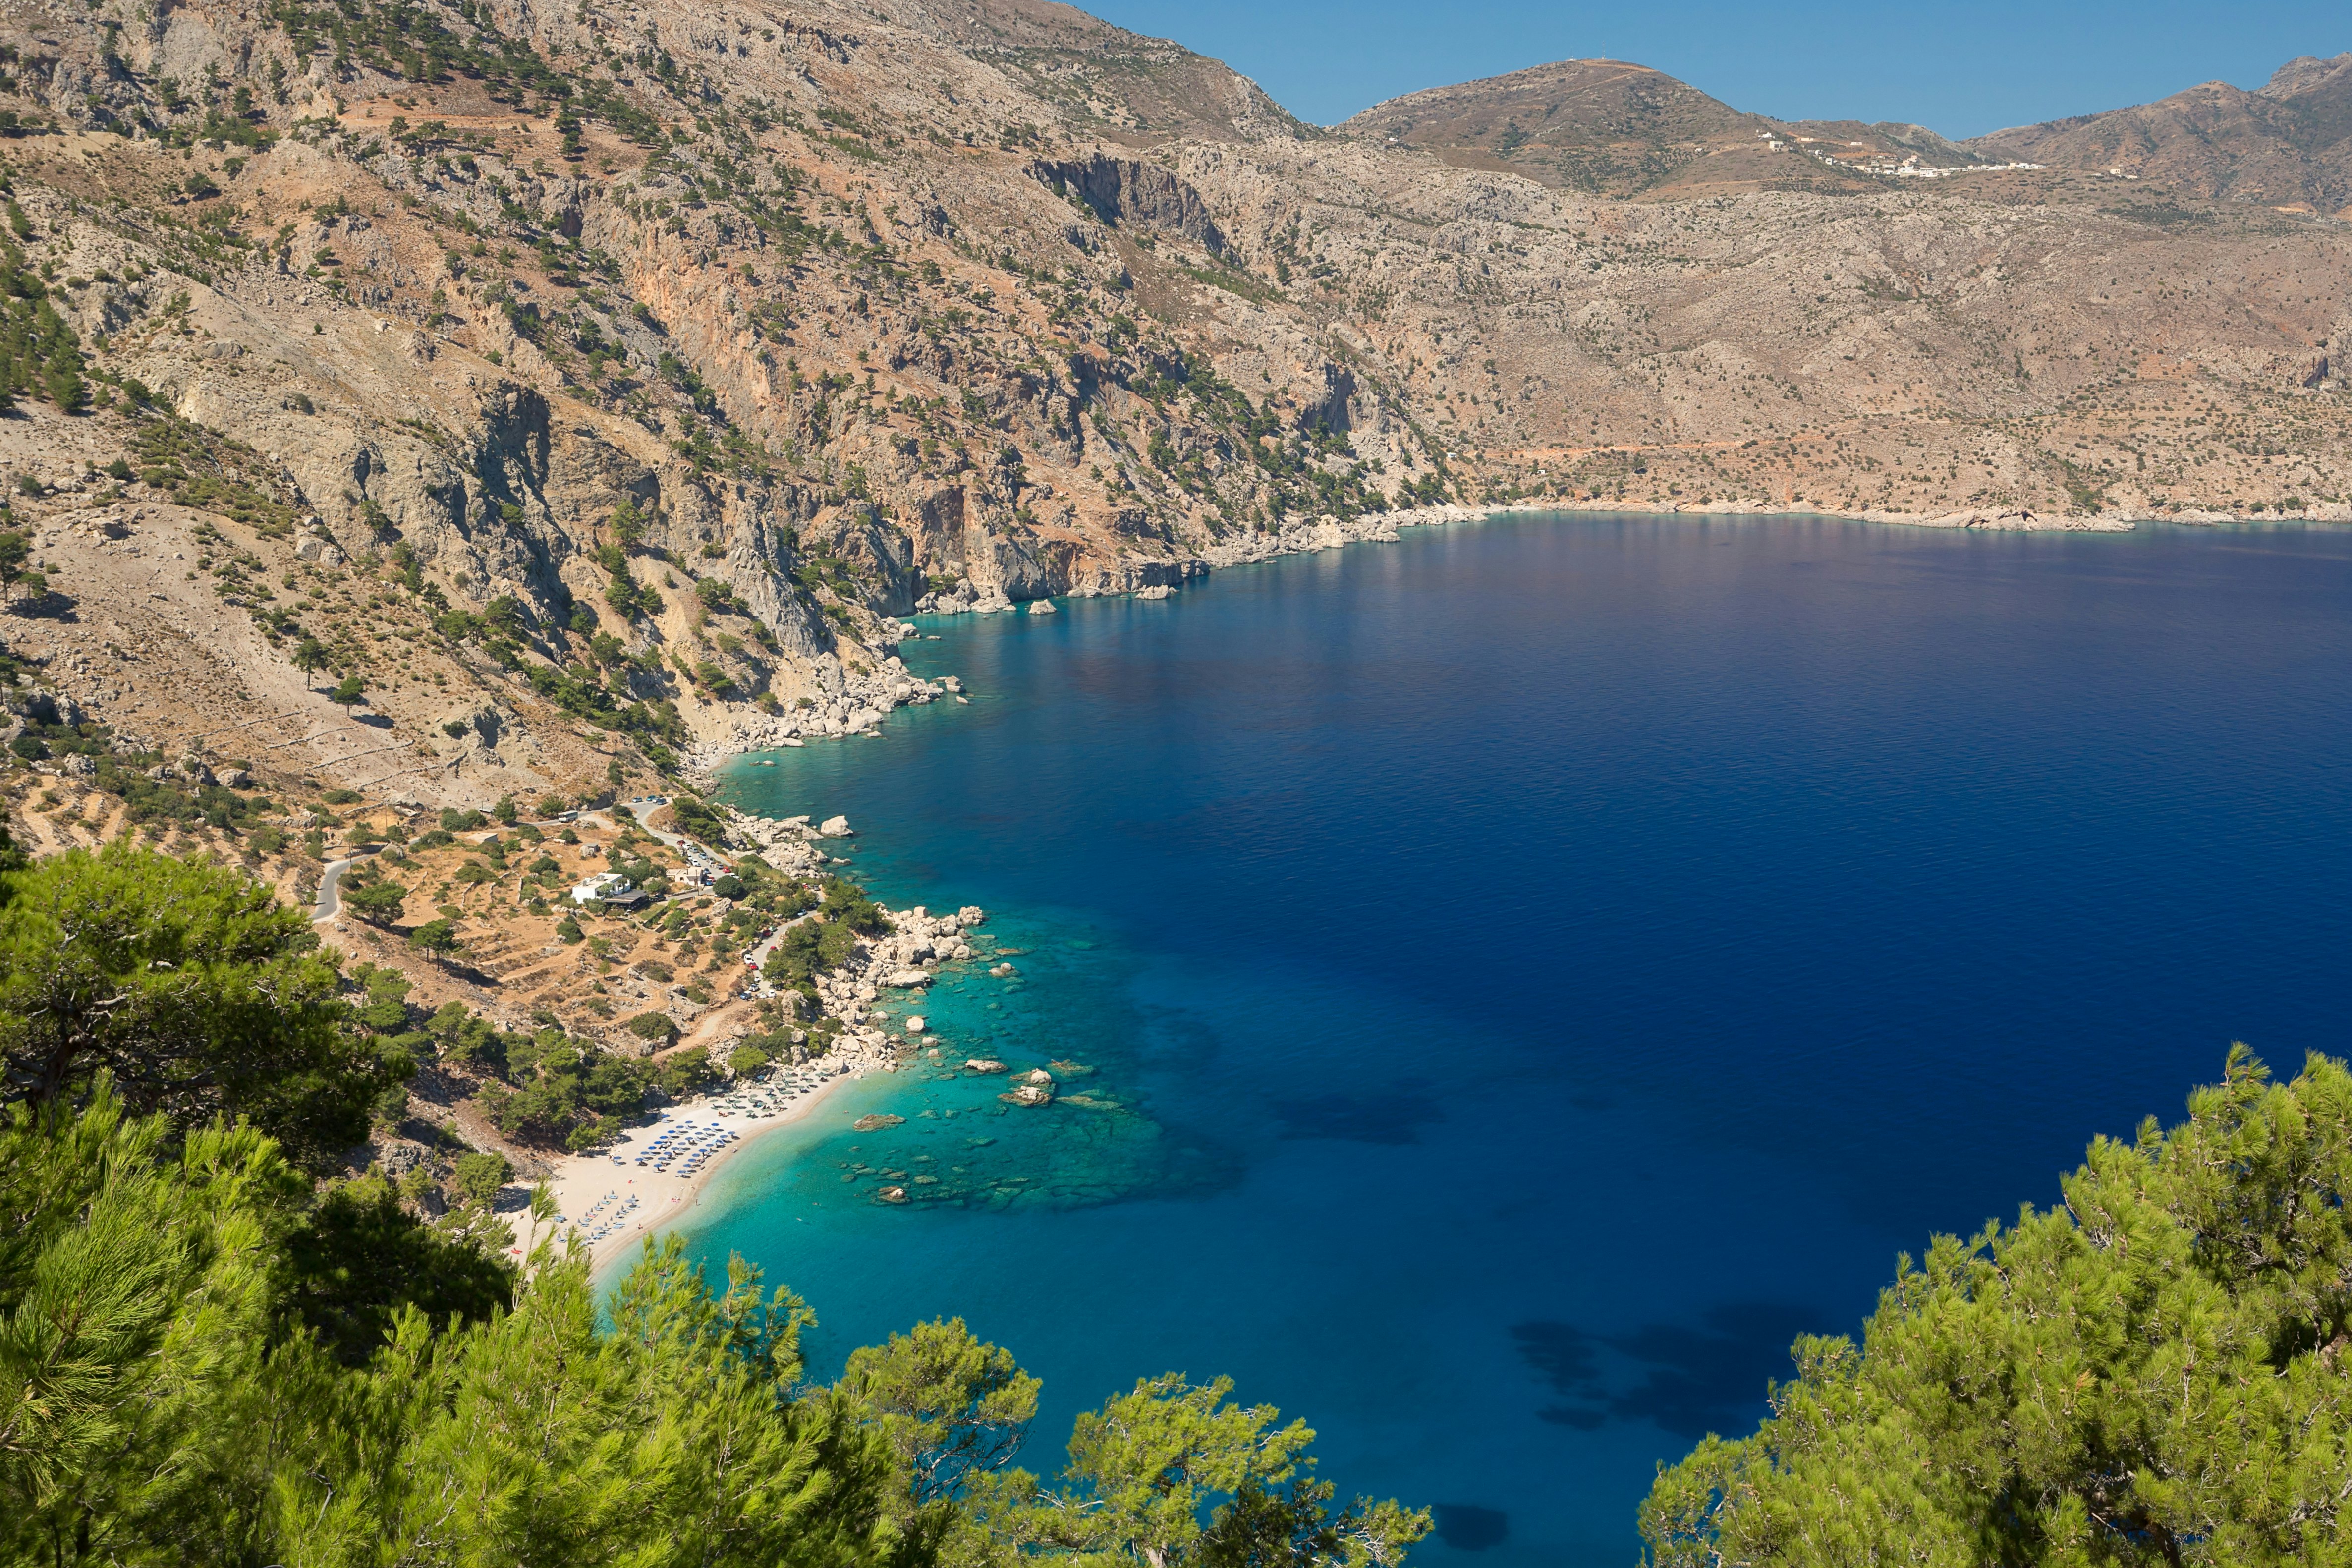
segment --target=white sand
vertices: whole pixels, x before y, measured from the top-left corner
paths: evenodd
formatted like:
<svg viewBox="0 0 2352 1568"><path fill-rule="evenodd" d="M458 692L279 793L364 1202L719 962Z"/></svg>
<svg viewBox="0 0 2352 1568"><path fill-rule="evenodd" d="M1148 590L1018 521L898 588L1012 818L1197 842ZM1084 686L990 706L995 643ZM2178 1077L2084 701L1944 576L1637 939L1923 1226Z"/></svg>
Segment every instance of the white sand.
<svg viewBox="0 0 2352 1568"><path fill-rule="evenodd" d="M561 1241L566 1232L576 1232L587 1247L593 1271L638 1247L649 1234L678 1220L698 1203L700 1191L719 1166L763 1135L804 1119L836 1089L865 1076L866 1069L853 1066L849 1071L822 1080L814 1089L796 1095L781 1110L757 1115L748 1110L720 1111L715 1098L707 1097L669 1108L657 1121L630 1129L609 1151L561 1157L547 1181L560 1220L542 1226L526 1210L514 1218L519 1255L527 1258L541 1238ZM701 1132L714 1128L733 1135L730 1141L697 1144L707 1152L689 1174L674 1157L666 1172L635 1163L658 1138L683 1129Z"/></svg>

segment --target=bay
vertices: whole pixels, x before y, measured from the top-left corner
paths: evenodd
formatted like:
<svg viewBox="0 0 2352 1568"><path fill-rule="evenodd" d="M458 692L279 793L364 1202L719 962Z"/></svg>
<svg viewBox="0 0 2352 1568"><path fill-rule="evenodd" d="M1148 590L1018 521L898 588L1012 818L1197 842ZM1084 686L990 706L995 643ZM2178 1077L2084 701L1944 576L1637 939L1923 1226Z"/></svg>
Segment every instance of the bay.
<svg viewBox="0 0 2352 1568"><path fill-rule="evenodd" d="M2287 1072L2310 1050L2346 1052L2352 534L2321 529L2139 529L2126 535L1981 534L1798 519L1518 516L1223 573L1165 601L1065 600L1059 614L943 620L902 650L919 671L961 676L973 700L899 711L879 739L819 743L730 766L721 795L762 814L847 813L856 869L891 905L982 905L1015 973L944 981L922 1007L947 1044L940 1067L867 1083L730 1163L688 1226L698 1256L744 1254L811 1300L813 1371L921 1318L960 1314L1047 1381L1030 1465L1051 1469L1072 1414L1145 1374L1181 1369L1314 1424L1324 1473L1342 1489L1440 1506L1428 1563L1623 1564L1654 1469L1709 1431L1752 1431L1797 1332L1856 1332L1901 1251L2051 1200L2089 1137L2170 1118L2240 1037ZM951 1064L975 1053L1060 1068L1062 1101L1018 1110ZM882 1172L931 1176L903 1208L873 1201ZM876 1108L910 1118L880 1135L848 1127Z"/></svg>

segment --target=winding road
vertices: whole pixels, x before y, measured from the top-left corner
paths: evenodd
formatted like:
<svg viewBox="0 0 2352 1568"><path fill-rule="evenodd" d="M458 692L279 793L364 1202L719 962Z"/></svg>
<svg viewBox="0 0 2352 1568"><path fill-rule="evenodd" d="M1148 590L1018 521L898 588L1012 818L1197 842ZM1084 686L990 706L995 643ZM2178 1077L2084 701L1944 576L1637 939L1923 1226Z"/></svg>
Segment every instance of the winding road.
<svg viewBox="0 0 2352 1568"><path fill-rule="evenodd" d="M312 920L314 924L332 921L340 912L341 905L339 885L345 872L361 859L375 851L370 849L362 854L338 859L329 863L323 869L318 890Z"/></svg>

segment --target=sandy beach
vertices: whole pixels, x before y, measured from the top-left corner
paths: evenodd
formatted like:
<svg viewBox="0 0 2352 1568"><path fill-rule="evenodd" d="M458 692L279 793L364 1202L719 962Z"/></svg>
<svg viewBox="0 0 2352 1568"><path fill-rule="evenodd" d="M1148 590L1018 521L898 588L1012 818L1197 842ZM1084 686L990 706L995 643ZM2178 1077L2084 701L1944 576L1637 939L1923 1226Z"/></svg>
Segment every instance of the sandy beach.
<svg viewBox="0 0 2352 1568"><path fill-rule="evenodd" d="M541 1238L561 1242L567 1232L576 1232L587 1247L593 1270L603 1268L694 1207L704 1186L719 1168L764 1135L807 1120L841 1087L885 1068L871 1060L776 1069L771 1079L666 1108L656 1119L631 1128L611 1148L560 1158L546 1181L559 1217L541 1225L526 1209L513 1216L519 1255L527 1258ZM666 1171L653 1163L656 1148L672 1151ZM789 1087L796 1075L810 1085L796 1090ZM702 1152L688 1166L687 1147ZM761 1109L756 1101L764 1096L776 1109Z"/></svg>

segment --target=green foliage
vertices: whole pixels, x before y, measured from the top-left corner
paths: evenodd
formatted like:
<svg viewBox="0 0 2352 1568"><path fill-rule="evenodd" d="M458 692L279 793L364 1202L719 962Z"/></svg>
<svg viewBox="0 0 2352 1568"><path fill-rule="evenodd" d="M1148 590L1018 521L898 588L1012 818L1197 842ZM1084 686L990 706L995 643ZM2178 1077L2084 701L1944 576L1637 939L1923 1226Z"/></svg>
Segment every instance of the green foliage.
<svg viewBox="0 0 2352 1568"><path fill-rule="evenodd" d="M625 619L658 614L664 602L657 592L649 585L638 584L625 567L613 573L604 595L607 604Z"/></svg>
<svg viewBox="0 0 2352 1568"><path fill-rule="evenodd" d="M353 887L348 873L339 889L341 900L362 920L373 925L385 926L397 922L404 910L404 900L411 890L399 883L386 879L373 879Z"/></svg>
<svg viewBox="0 0 2352 1568"><path fill-rule="evenodd" d="M846 959L856 936L845 927L834 927L821 921L805 921L786 927L761 973L772 984L784 988L805 987L817 973L832 969Z"/></svg>
<svg viewBox="0 0 2352 1568"><path fill-rule="evenodd" d="M700 1047L694 1047L672 1055L660 1064L656 1081L663 1093L672 1099L680 1099L712 1083L717 1075L706 1050Z"/></svg>
<svg viewBox="0 0 2352 1568"><path fill-rule="evenodd" d="M725 825L711 807L698 797L690 794L681 794L672 797L671 805L677 832L716 847L723 847L726 841Z"/></svg>
<svg viewBox="0 0 2352 1568"><path fill-rule="evenodd" d="M1937 1237L1920 1266L1905 1258L1856 1348L1848 1339L1803 1338L1794 1347L1798 1379L1774 1390L1771 1418L1744 1441L1711 1437L1659 1479L1641 1514L1652 1562L1661 1566L1745 1563L1922 1564L2340 1563L2352 1524L2352 1414L2342 1395L2352 1329L2352 1079L2341 1063L2315 1055L2294 1082L2277 1086L2242 1045L2231 1051L2222 1084L2191 1095L2188 1122L2167 1132L2149 1118L2132 1144L2102 1137L2063 1186L2064 1205L1962 1239Z"/></svg>
<svg viewBox="0 0 2352 1568"><path fill-rule="evenodd" d="M501 1133L522 1142L579 1149L610 1139L623 1119L639 1112L656 1073L649 1064L614 1054L567 1036L560 1027L551 1026L531 1037L499 1036L509 1072L520 1087L509 1091L494 1087L483 1095L487 1110Z"/></svg>
<svg viewBox="0 0 2352 1568"><path fill-rule="evenodd" d="M625 1025L629 1032L641 1038L666 1044L677 1037L678 1031L676 1022L664 1013L649 1010L630 1018Z"/></svg>
<svg viewBox="0 0 2352 1568"><path fill-rule="evenodd" d="M14 245L0 246L0 295L6 296L5 309L0 309L0 407L10 406L20 396L39 396L68 413L80 411L89 399L78 337L51 303L37 275L26 269L24 253Z"/></svg>
<svg viewBox="0 0 2352 1568"><path fill-rule="evenodd" d="M1076 1418L1061 1492L1047 1492L1025 1471L982 1472L966 1482L967 1510L975 1524L1016 1545L1024 1558L1063 1557L1092 1564L1129 1563L1160 1568L1285 1563L1305 1568L1390 1568L1429 1530L1428 1514L1364 1499L1336 1514L1328 1508L1334 1489L1311 1478L1313 1432L1299 1421L1279 1427L1274 1407L1229 1405L1230 1379L1193 1385L1180 1373L1139 1380L1133 1391Z"/></svg>
<svg viewBox="0 0 2352 1568"><path fill-rule="evenodd" d="M453 1001L444 1004L427 1022L426 1028L443 1061L494 1071L503 1070L508 1064L507 1037L501 1035L489 1020L471 1012L463 1002Z"/></svg>
<svg viewBox="0 0 2352 1568"><path fill-rule="evenodd" d="M28 719L17 752L33 760L54 755L82 755L91 759L90 783L122 800L131 822L173 821L191 826L202 824L236 833L265 834L261 817L277 808L268 797L242 795L223 786L190 784L175 779L151 779L143 770L163 760L159 752L141 752L117 756L113 738L107 727L87 722L78 727ZM5 554L0 554L0 572L5 572ZM12 662L0 654L0 666Z"/></svg>
<svg viewBox="0 0 2352 1568"><path fill-rule="evenodd" d="M11 1104L0 1127L0 1207L10 1216L0 1243L0 1555L12 1562L163 1562L229 1558L254 1531L269 1459L239 1452L227 1429L250 1430L259 1412L250 1391L263 1372L273 1318L271 1244L292 1221L306 1185L256 1129L196 1128L173 1160L163 1118L131 1119L101 1079L79 1115L61 1102Z"/></svg>
<svg viewBox="0 0 2352 1568"><path fill-rule="evenodd" d="M333 1184L286 1241L294 1282L286 1305L344 1365L360 1366L383 1345L398 1313L412 1308L446 1324L453 1314L479 1321L509 1305L515 1277L512 1268L466 1241L436 1233L404 1212L391 1184L378 1176ZM467 1155L457 1161L460 1187L465 1179Z"/></svg>
<svg viewBox="0 0 2352 1568"><path fill-rule="evenodd" d="M459 1156L455 1163L455 1184L465 1201L478 1207L488 1208L498 1193L513 1177L512 1168L504 1156L494 1152L474 1152Z"/></svg>
<svg viewBox="0 0 2352 1568"><path fill-rule="evenodd" d="M222 513L268 537L290 536L296 510L266 461L249 447L166 411L151 408L137 418L131 440L131 454L144 483L166 490L180 503Z"/></svg>
<svg viewBox="0 0 2352 1568"><path fill-rule="evenodd" d="M844 878L835 877L826 879L823 889L822 910L826 920L838 923L859 934L872 936L885 934L891 929L882 909L856 884Z"/></svg>
<svg viewBox="0 0 2352 1568"><path fill-rule="evenodd" d="M438 960L445 960L457 952L463 946L453 920L444 917L424 923L413 931L408 940L412 947Z"/></svg>
<svg viewBox="0 0 2352 1568"><path fill-rule="evenodd" d="M892 1334L885 1345L853 1352L838 1387L864 1421L882 1436L899 1469L904 1504L919 1508L958 1494L972 1477L1006 1468L1023 1445L1036 1411L1040 1381L1022 1372L1008 1352L973 1337L961 1319L919 1323L908 1335Z"/></svg>
<svg viewBox="0 0 2352 1568"><path fill-rule="evenodd" d="M55 750L94 752L91 784L124 801L127 818L135 823L171 821L189 826L205 824L231 833L248 833L255 847L268 854L263 816L276 808L266 797L244 796L219 785L194 785L180 781L151 779L136 765L147 762L145 755L124 759L95 747L76 745L44 730Z"/></svg>
<svg viewBox="0 0 2352 1568"><path fill-rule="evenodd" d="M706 1564L715 1568L919 1568L928 1556L885 1521L889 1456L835 1395L796 1393L805 1308L737 1260L717 1297L675 1240L648 1250L610 1302L611 1332L603 1333L584 1258L541 1254L530 1282L415 1225L379 1180L340 1188L307 1217L308 1186L256 1129L200 1128L174 1158L163 1121L131 1121L101 1085L84 1111L12 1106L0 1144L0 1561L31 1563L276 1563L303 1568L364 1563Z"/></svg>
<svg viewBox="0 0 2352 1568"><path fill-rule="evenodd" d="M16 1097L0 1114L0 1562L52 1564L606 1564L634 1568L981 1568L1024 1554L1184 1567L1390 1568L1423 1524L1389 1503L1331 1514L1304 1452L1309 1433L1171 1375L1081 1419L1061 1491L1007 1468L1035 1410L1037 1383L959 1323L929 1323L855 1359L838 1389L806 1386L798 1347L808 1310L736 1258L716 1292L675 1237L651 1242L614 1294L599 1300L584 1254L540 1247L522 1274L485 1247L512 1240L486 1210L512 1173L501 1155L467 1153L455 1163L464 1208L429 1227L403 1205L432 1186L423 1168L396 1187L377 1173L318 1186L262 1129L276 1121L316 1142L341 1089L284 1043L341 1007L306 921L229 872L118 848L26 866L0 834L0 965L10 1051L78 1016L103 1048L68 1093ZM434 1016L433 1037L488 1036L530 1081L508 1105L559 1082L599 1120L635 1104L649 1068L584 1048L555 1028L503 1037L457 1003ZM203 1068L205 1118L129 1115L106 1061L142 1068L141 1029ZM351 972L372 1008L404 1008L409 984L394 971L364 964ZM663 1064L661 1083L677 1093L709 1078L698 1048ZM110 1000L94 1024L76 995L100 987ZM339 1026L332 1041L373 1049Z"/></svg>
<svg viewBox="0 0 2352 1568"><path fill-rule="evenodd" d="M219 1114L247 1115L303 1164L323 1169L366 1133L374 1100L413 1068L397 1052L381 1052L351 1026L338 976L304 913L279 906L269 889L236 870L141 850L120 839L95 855L77 849L7 876L8 901L0 913L0 1055L9 1095L43 1105L81 1100L103 1072L133 1111L166 1113L180 1127L194 1127Z"/></svg>
<svg viewBox="0 0 2352 1568"><path fill-rule="evenodd" d="M772 983L790 989L807 985L815 974L837 968L850 959L859 935L879 935L890 930L885 913L854 883L838 877L827 879L823 890L820 918L788 925L761 972ZM819 902L794 883L778 900L782 912L789 916Z"/></svg>
<svg viewBox="0 0 2352 1568"><path fill-rule="evenodd" d="M48 585L45 574L32 569L32 542L29 533L18 529L0 529L0 589L12 598L21 595L37 598L46 596ZM0 520L11 515L5 506L0 506ZM40 760L37 754L27 760Z"/></svg>
<svg viewBox="0 0 2352 1568"><path fill-rule="evenodd" d="M344 677L328 694L330 701L348 708L365 702L365 681L358 674Z"/></svg>

